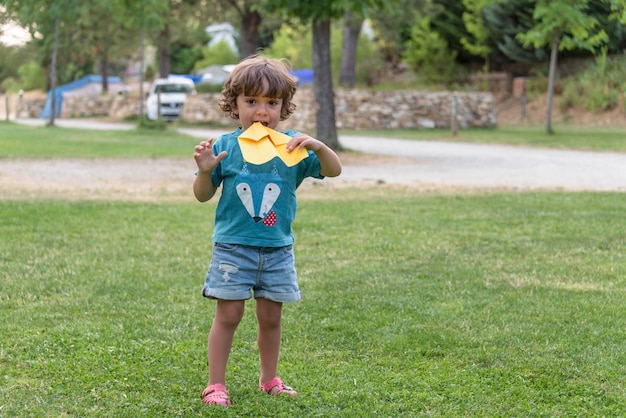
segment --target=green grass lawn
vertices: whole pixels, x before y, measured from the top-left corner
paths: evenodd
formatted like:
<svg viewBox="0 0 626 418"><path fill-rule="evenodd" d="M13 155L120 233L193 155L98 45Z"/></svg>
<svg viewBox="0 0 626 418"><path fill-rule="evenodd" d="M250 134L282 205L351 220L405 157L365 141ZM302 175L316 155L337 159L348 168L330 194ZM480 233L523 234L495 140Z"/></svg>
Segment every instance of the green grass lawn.
<svg viewBox="0 0 626 418"><path fill-rule="evenodd" d="M138 203L79 201L0 201L0 416L187 417L193 416L312 417L622 416L626 414L626 225L624 193L399 193L399 189L379 187L375 192L342 190L326 199L301 200L295 225L297 265L304 300L285 306L280 375L300 393L297 398L272 398L257 392L258 358L252 300L237 332L228 369L228 383L234 406L227 410L207 406L199 399L207 379L206 340L216 303L200 296L209 257L215 203L179 202ZM0 123L0 158L79 157L190 157L196 140L170 131L97 132L56 128L36 128ZM607 133L590 131L579 148L593 148L592 143L620 143ZM530 146L534 135L529 130L525 144Z"/></svg>
<svg viewBox="0 0 626 418"><path fill-rule="evenodd" d="M285 308L280 374L300 392L296 399L274 399L256 392L258 363L252 301L236 336L227 377L234 405L229 411L210 410L224 416L616 416L626 413L626 359L624 321L626 314L626 243L623 193L542 193L447 196L431 195L389 196L385 199L302 201L296 223L297 262L304 299ZM209 258L213 204L184 203L0 202L0 336L0 414L6 416L205 416L210 413L199 396L206 383L206 337L215 304L199 295Z"/></svg>
<svg viewBox="0 0 626 418"><path fill-rule="evenodd" d="M142 129L123 131L100 131L57 127L53 128L28 126L0 122L0 158L37 158L52 157L113 158L121 157L148 158L171 157L189 157L199 140L179 133L173 127L164 131ZM458 136L452 137L449 130L341 130L339 135L362 135L366 136L435 141L459 141L471 143L487 143L567 149L626 152L626 129L610 128L583 128L567 127L557 128L555 135L548 135L539 127L505 127L497 129L473 129L461 130Z"/></svg>
<svg viewBox="0 0 626 418"><path fill-rule="evenodd" d="M145 129L139 129L124 131L106 131L79 129L55 127L54 128L25 126L12 123L0 123L0 158L53 158L57 157L70 158L117 158L121 157L136 158L184 157L190 158L193 154L193 148L200 140L171 130L162 131Z"/></svg>

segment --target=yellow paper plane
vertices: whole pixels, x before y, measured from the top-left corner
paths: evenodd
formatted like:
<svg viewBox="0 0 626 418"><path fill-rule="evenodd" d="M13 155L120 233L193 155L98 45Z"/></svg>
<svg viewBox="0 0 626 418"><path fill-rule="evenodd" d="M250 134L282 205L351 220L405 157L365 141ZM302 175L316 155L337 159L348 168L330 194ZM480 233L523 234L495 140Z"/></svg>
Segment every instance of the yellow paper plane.
<svg viewBox="0 0 626 418"><path fill-rule="evenodd" d="M287 135L269 128L256 121L237 138L245 161L259 165L269 161L277 156L288 166L293 166L309 156L306 149L295 149L288 153L285 146L291 138Z"/></svg>

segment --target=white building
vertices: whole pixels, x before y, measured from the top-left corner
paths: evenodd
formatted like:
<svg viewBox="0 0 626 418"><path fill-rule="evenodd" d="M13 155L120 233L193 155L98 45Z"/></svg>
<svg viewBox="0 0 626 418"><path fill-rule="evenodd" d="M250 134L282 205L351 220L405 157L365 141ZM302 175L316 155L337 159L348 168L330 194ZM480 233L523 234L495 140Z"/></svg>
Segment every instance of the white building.
<svg viewBox="0 0 626 418"><path fill-rule="evenodd" d="M239 54L236 38L238 37L238 33L230 23L224 22L210 25L205 28L205 31L211 38L208 44L210 47L215 45L223 41L228 45L235 54Z"/></svg>

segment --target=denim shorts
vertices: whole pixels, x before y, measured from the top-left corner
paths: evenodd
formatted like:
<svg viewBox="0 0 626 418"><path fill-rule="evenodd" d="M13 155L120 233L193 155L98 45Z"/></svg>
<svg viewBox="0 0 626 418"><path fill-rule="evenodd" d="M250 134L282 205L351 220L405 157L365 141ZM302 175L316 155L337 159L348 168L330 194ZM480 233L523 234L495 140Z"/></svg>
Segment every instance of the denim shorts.
<svg viewBox="0 0 626 418"><path fill-rule="evenodd" d="M299 300L301 296L298 286L293 245L281 247L257 247L235 244L215 243L213 247L212 260L207 273L202 295L209 298L228 300L243 300L252 298L263 298L277 302L293 302Z"/></svg>

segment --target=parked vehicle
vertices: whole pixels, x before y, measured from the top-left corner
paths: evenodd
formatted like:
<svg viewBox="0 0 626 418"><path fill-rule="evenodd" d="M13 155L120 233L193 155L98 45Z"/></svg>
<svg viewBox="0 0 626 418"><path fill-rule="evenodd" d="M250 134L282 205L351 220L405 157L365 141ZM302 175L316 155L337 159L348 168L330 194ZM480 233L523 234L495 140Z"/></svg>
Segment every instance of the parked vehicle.
<svg viewBox="0 0 626 418"><path fill-rule="evenodd" d="M182 77L174 77L165 79L158 79L154 81L148 93L146 101L146 115L148 119L153 120L161 119L164 120L174 120L179 117L187 97L190 94L196 94L195 86L192 80Z"/></svg>

